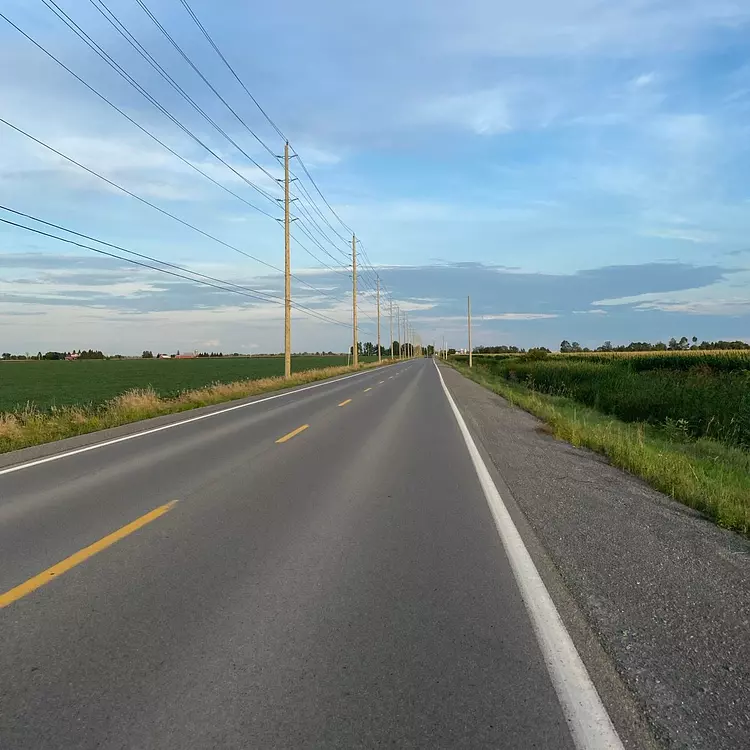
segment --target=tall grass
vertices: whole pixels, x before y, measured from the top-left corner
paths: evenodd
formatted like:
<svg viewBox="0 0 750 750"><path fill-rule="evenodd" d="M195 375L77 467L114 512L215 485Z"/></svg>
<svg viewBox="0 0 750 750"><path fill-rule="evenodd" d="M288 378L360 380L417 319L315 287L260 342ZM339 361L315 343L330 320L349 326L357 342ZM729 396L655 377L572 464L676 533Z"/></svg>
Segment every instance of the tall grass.
<svg viewBox="0 0 750 750"><path fill-rule="evenodd" d="M715 440L704 438L689 440L678 430L653 426L643 422L627 423L585 406L567 396L551 395L531 390L520 383L509 380L492 368L481 365L470 370L460 361L453 364L465 375L549 423L557 437L606 455L613 464L643 478L656 489L705 514L722 526L746 534L750 534L750 453Z"/></svg>
<svg viewBox="0 0 750 750"><path fill-rule="evenodd" d="M676 437L714 439L742 449L750 449L750 359L743 352L722 354L700 352L622 357L609 355L576 357L558 356L536 359L521 356L512 359L482 360L477 364L503 379L521 384L534 391L565 397L627 422L644 422L672 430Z"/></svg>

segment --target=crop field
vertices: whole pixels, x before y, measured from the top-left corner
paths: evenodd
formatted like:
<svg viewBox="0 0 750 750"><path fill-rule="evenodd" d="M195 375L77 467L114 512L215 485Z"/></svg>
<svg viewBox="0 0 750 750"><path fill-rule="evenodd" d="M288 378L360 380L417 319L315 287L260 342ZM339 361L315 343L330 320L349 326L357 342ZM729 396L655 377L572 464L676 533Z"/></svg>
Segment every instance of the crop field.
<svg viewBox="0 0 750 750"><path fill-rule="evenodd" d="M30 405L44 411L56 406L97 406L131 389L152 388L160 397L171 398L186 390L196 389L215 383L225 383L283 375L284 363L282 357L249 357L223 358L208 358L159 360L153 359L54 361L37 360L0 362L0 412L15 412ZM294 372L348 364L346 355L329 356L296 356L291 359ZM363 362L374 358L361 358Z"/></svg>
<svg viewBox="0 0 750 750"><path fill-rule="evenodd" d="M503 378L542 393L565 397L626 422L645 422L665 429L676 439L710 438L745 450L750 450L750 353L746 351L670 351L655 353L597 353L554 355L537 358L531 356L501 357L475 357L476 364Z"/></svg>

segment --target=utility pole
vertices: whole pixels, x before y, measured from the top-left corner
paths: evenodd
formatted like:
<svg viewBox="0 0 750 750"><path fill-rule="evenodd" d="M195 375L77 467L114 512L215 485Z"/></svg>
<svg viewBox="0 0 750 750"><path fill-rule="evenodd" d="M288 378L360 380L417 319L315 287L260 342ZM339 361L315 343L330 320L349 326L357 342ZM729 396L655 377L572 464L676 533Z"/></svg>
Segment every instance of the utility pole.
<svg viewBox="0 0 750 750"><path fill-rule="evenodd" d="M401 331L401 311L397 306L397 328L398 350L398 359L401 359L402 342Z"/></svg>
<svg viewBox="0 0 750 750"><path fill-rule="evenodd" d="M377 338L378 360L379 365L382 361L381 352L380 320L380 280L377 276Z"/></svg>
<svg viewBox="0 0 750 750"><path fill-rule="evenodd" d="M291 375L291 290L290 245L290 191L289 168L289 144L286 140L284 153L285 175L284 203L285 207L285 313L284 336L284 375L287 380Z"/></svg>
<svg viewBox="0 0 750 750"><path fill-rule="evenodd" d="M472 343L471 336L472 332L471 327L471 309L470 296L467 296L467 302L468 324L468 338L469 360L469 368L472 368Z"/></svg>
<svg viewBox="0 0 750 750"><path fill-rule="evenodd" d="M357 271L356 248L356 237L353 233L352 238L352 253L353 275L353 351L352 360L354 368L358 368L358 341L357 318Z"/></svg>
<svg viewBox="0 0 750 750"><path fill-rule="evenodd" d="M390 300L390 314L389 318L390 324L390 336L389 349L390 359L392 360L394 359L393 344L393 303L391 298Z"/></svg>

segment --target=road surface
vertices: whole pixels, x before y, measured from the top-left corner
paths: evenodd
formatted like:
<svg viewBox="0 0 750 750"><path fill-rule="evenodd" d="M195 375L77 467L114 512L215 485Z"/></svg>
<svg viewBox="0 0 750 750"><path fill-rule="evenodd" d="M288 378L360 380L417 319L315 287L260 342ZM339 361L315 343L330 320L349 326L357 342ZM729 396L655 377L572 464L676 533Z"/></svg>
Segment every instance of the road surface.
<svg viewBox="0 0 750 750"><path fill-rule="evenodd" d="M0 473L0 748L30 748L575 748L571 731L467 446L432 361L415 360L304 389L122 441Z"/></svg>

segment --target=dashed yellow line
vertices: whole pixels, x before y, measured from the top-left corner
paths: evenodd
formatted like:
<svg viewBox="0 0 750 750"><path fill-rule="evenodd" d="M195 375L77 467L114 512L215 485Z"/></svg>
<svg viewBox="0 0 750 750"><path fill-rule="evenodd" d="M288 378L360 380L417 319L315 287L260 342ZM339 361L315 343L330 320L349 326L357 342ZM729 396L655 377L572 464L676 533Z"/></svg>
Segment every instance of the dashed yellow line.
<svg viewBox="0 0 750 750"><path fill-rule="evenodd" d="M348 399L338 404L339 407L342 407L348 404L352 401L352 399Z"/></svg>
<svg viewBox="0 0 750 750"><path fill-rule="evenodd" d="M373 387L369 387L363 390L365 391L362 392L366 392L365 393L373 389L371 388Z"/></svg>
<svg viewBox="0 0 750 750"><path fill-rule="evenodd" d="M305 424L294 430L288 433L275 441L278 444L284 443L302 432L308 428L310 424Z"/></svg>
<svg viewBox="0 0 750 750"><path fill-rule="evenodd" d="M153 510L94 543L84 548L10 590L0 596L0 608L5 607L52 581L73 568L163 515L173 508L177 501L174 500Z"/></svg>

